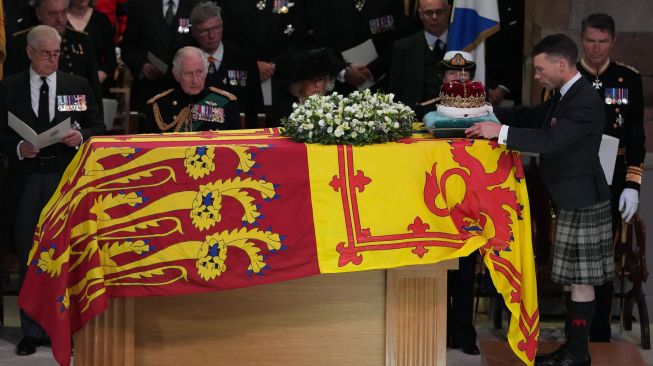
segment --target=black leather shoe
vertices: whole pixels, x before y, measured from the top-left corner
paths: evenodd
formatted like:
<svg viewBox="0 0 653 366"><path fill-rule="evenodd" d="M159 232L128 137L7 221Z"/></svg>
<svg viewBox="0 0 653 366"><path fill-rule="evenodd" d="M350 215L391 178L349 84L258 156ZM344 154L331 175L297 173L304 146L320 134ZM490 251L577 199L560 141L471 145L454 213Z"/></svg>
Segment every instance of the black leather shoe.
<svg viewBox="0 0 653 366"><path fill-rule="evenodd" d="M479 355L480 353L480 351L476 344L472 343L473 344L469 344L462 347L462 352L469 355Z"/></svg>
<svg viewBox="0 0 653 366"><path fill-rule="evenodd" d="M34 354L36 352L36 348L38 344L38 340L34 338L25 336L27 337L23 337L17 345L15 351L16 355L23 356Z"/></svg>
<svg viewBox="0 0 653 366"><path fill-rule="evenodd" d="M556 350L553 351L548 353L540 354L536 355L535 360L535 365L544 364L546 364L551 359L558 357L558 354L564 352L566 349L566 343L561 344Z"/></svg>
<svg viewBox="0 0 653 366"><path fill-rule="evenodd" d="M536 357L535 366L591 366L591 359L589 354L580 357L568 353L566 349L559 352L553 352L549 354Z"/></svg>

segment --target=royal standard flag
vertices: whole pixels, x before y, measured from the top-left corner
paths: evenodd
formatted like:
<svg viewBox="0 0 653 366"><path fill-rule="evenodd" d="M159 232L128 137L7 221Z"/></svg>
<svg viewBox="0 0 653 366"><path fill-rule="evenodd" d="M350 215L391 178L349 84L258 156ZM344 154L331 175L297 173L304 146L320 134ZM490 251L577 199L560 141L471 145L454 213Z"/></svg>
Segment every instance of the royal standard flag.
<svg viewBox="0 0 653 366"><path fill-rule="evenodd" d="M486 140L437 140L419 133L397 142L359 147L339 145L306 145L281 137L276 129L103 137L94 137L85 143L63 175L59 187L41 214L30 256L28 272L19 297L20 307L44 328L52 340L55 359L64 366L70 363L70 336L106 309L110 298L195 293L259 285L319 274L381 269L439 262L480 250L494 282L512 314L508 340L516 354L528 364L532 364L537 347L539 324L527 194L519 154Z"/></svg>

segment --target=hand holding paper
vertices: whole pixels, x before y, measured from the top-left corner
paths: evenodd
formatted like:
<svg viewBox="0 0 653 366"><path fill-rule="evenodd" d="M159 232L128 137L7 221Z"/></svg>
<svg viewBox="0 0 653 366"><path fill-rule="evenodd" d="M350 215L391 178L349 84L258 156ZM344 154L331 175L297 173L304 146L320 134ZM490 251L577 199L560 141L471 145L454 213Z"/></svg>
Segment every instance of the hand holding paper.
<svg viewBox="0 0 653 366"><path fill-rule="evenodd" d="M26 141L38 149L60 142L71 130L71 125L70 118L66 118L65 120L46 131L40 134L38 134L29 126L22 121L12 113L8 111L8 125L13 129Z"/></svg>

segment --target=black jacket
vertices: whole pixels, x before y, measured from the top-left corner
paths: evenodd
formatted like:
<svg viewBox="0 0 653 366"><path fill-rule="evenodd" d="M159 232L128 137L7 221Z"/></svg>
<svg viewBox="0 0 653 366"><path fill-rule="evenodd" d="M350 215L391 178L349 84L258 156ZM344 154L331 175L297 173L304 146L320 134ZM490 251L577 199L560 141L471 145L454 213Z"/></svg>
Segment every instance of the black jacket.
<svg viewBox="0 0 653 366"><path fill-rule="evenodd" d="M9 76L0 82L0 151L9 158L8 176L12 181L9 185L8 199L10 208L15 209L18 200L22 195L22 188L27 175L33 171L38 163L37 158L18 160L16 149L18 144L23 139L8 125L7 112L11 112L31 127L36 130L36 122L31 104L29 70L21 73ZM105 134L105 129L101 113L98 112L98 104L88 82L84 78L58 71L56 75L57 79L56 95L86 95L87 111L72 111L68 112L60 111L55 107L55 115L52 122L53 126L69 117L80 124L83 140L87 141L91 136ZM57 171L62 174L78 150L61 143L53 144L54 149Z"/></svg>
<svg viewBox="0 0 653 366"><path fill-rule="evenodd" d="M558 103L555 97L535 107L520 107L496 108L495 113L501 122L510 126L507 138L507 147L515 150L540 153L540 167L543 178L555 203L561 208L570 209L583 208L609 199L610 193L598 156L605 118L603 105L595 90L587 80L582 77L574 83Z"/></svg>

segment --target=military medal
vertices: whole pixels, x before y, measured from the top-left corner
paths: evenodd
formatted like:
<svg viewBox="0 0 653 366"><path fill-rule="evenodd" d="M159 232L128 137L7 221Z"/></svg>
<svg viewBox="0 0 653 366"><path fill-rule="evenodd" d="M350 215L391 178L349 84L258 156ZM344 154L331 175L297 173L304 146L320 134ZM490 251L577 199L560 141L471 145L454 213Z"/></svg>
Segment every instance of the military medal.
<svg viewBox="0 0 653 366"><path fill-rule="evenodd" d="M177 29L178 33L183 33L181 34L189 33L190 27L190 19L188 18L179 18L178 21L179 24Z"/></svg>
<svg viewBox="0 0 653 366"><path fill-rule="evenodd" d="M286 14L288 13L290 8L294 6L294 3L290 2L287 0L274 0L273 9L273 13L278 14Z"/></svg>
<svg viewBox="0 0 653 366"><path fill-rule="evenodd" d="M294 28L292 24L288 24L285 29L284 32L287 36L291 36L294 32Z"/></svg>
<svg viewBox="0 0 653 366"><path fill-rule="evenodd" d="M355 7L359 12L363 10L365 4L365 0L355 0Z"/></svg>
<svg viewBox="0 0 653 366"><path fill-rule="evenodd" d="M85 95L57 95L57 110L61 112L82 112L87 110L87 106L86 99Z"/></svg>
<svg viewBox="0 0 653 366"><path fill-rule="evenodd" d="M621 127L623 124L624 119L623 118L621 114L619 113L616 119L616 124L615 122L614 128Z"/></svg>
<svg viewBox="0 0 653 366"><path fill-rule="evenodd" d="M593 87L597 90L601 88L602 87L602 83L600 79L599 80L598 75L596 75L596 79L593 82Z"/></svg>
<svg viewBox="0 0 653 366"><path fill-rule="evenodd" d="M264 0L259 0L256 5L256 6L259 11L263 11L265 9L266 5L266 1Z"/></svg>

